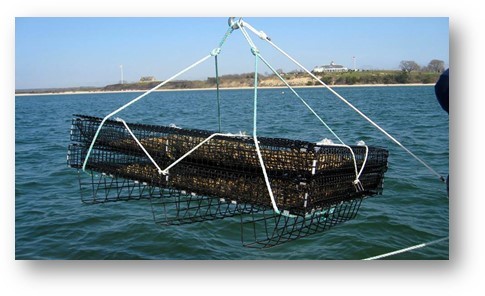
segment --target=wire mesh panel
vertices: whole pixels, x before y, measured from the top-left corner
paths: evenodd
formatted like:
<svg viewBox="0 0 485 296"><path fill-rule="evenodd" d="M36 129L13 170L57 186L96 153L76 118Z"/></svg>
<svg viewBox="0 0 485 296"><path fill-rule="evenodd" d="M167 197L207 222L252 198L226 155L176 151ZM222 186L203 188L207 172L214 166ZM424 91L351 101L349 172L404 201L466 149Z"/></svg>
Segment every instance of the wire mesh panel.
<svg viewBox="0 0 485 296"><path fill-rule="evenodd" d="M323 232L339 224L355 218L362 202L362 198L358 198L342 202L336 205L330 206L306 216L291 216L279 215L270 209L251 215L247 215L241 216L241 239L244 246L255 248L268 248L317 233Z"/></svg>
<svg viewBox="0 0 485 296"><path fill-rule="evenodd" d="M359 201L364 197L381 193L384 174L387 168L388 152L382 148L353 146L351 151L348 147L329 145L319 145L308 142L275 138L258 138L261 153L274 200L282 216L275 213L253 139L244 135L215 136L195 150L192 149L214 134L207 131L182 129L174 127L134 124L128 124L138 143L120 121L106 120L95 141L85 166L88 174L80 173L81 200L88 203L97 203L128 200L150 199L154 218L157 224L177 225L242 215L242 228L253 228L256 234L264 233L265 238L255 237L250 245L271 246L326 229L337 221L343 222L355 216L358 206L349 214L342 209ZM68 151L68 166L81 170L88 155L88 150L102 121L100 118L75 114L72 122L71 141ZM360 169L366 163L360 177L362 187L357 191L354 182L356 178L356 166ZM166 173L161 173L153 161L163 170L176 162Z"/></svg>
<svg viewBox="0 0 485 296"><path fill-rule="evenodd" d="M163 198L151 199L152 212L154 217L155 223L162 225L176 225L187 224L225 218L243 214L249 214L257 212L258 208L248 204L240 203L222 198L202 195L174 189L164 189L164 194Z"/></svg>
<svg viewBox="0 0 485 296"><path fill-rule="evenodd" d="M87 152L86 146L75 144L70 144L68 151L68 166L78 168L79 183L80 187L81 200L85 203L100 203L121 201L147 199L156 196L156 187L149 186L150 178L142 175L138 172L135 176L131 170L122 175L118 172L126 170L126 164L137 162L145 162L146 160L141 157L117 153L101 149L92 151L93 156L97 162L88 166L87 173L80 171L82 164L82 160L85 159Z"/></svg>

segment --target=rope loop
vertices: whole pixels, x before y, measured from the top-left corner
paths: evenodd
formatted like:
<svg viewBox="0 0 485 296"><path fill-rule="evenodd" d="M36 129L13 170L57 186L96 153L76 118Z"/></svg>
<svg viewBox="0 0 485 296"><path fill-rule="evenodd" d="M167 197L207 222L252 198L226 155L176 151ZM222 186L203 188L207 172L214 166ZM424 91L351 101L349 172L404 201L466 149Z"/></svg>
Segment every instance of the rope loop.
<svg viewBox="0 0 485 296"><path fill-rule="evenodd" d="M358 178L353 181L353 184L356 190L356 192L360 192L364 191L364 188L360 180Z"/></svg>
<svg viewBox="0 0 485 296"><path fill-rule="evenodd" d="M254 56L259 55L259 50L255 47L251 47L251 52Z"/></svg>
<svg viewBox="0 0 485 296"><path fill-rule="evenodd" d="M219 47L215 48L211 51L210 55L211 53L211 56L216 56L220 54L221 50L221 48Z"/></svg>

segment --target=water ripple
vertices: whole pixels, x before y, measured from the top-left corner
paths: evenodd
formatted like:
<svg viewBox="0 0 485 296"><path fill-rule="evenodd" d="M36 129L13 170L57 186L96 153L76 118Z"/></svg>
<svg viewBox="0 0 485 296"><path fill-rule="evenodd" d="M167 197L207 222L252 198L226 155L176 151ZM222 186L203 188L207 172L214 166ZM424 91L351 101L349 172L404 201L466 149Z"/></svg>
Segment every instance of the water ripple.
<svg viewBox="0 0 485 296"><path fill-rule="evenodd" d="M198 259L216 260L295 259L301 260L362 259L449 235L449 206L445 187L423 167L324 89L299 89L300 94L344 140L352 143L363 140L370 145L383 146L390 150L389 169L386 175L383 195L365 200L359 213L355 219L325 232L269 249L258 250L241 247L239 217L215 221L178 226L159 226L154 223L149 202L131 202L101 205L82 205L79 195L77 173L66 166L66 156L72 113L103 116L135 97L136 93L16 97L15 132L16 149L15 154L15 246L17 259ZM403 87L377 88L342 88L337 91L443 174L448 175L448 118L434 101L433 87ZM217 126L217 114L215 107L215 92L211 91L173 92L156 92L118 115L128 121L167 125L174 123L180 127L216 130ZM333 136L291 93L268 89L259 91L261 96L258 117L259 135L316 141ZM221 93L221 109L223 128L226 132L252 131L252 92L248 90L226 90ZM449 252L447 242L427 248L396 256L391 259L447 259Z"/></svg>

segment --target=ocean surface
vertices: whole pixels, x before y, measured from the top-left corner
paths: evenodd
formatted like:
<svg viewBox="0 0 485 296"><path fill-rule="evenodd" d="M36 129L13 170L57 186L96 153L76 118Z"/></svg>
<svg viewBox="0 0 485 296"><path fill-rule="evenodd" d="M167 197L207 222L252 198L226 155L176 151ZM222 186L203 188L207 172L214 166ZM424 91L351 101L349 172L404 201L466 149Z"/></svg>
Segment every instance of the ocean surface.
<svg viewBox="0 0 485 296"><path fill-rule="evenodd" d="M384 147L390 151L389 168L385 176L383 195L364 199L356 218L326 231L264 250L242 247L240 235L240 217L176 226L160 226L154 223L149 201L135 201L93 205L83 204L80 199L77 170L67 167L66 158L72 114L82 114L103 117L142 93L88 94L17 96L15 102L15 259L166 259L239 260L244 259L359 260L449 236L449 202L445 185L422 165L328 91L322 88L303 88L298 91L343 141L351 145L363 139L368 145ZM391 87L343 87L334 89L442 175L447 177L449 168L449 119L436 100L432 86L395 86ZM216 97L215 90L154 92L116 115L130 122L134 122L213 130L218 130ZM333 136L301 103L288 89L259 89L258 135L263 136L306 140L316 142ZM253 90L222 90L221 95L221 115L223 132L252 134L253 102ZM449 259L449 242L445 240L437 244L392 256L386 259Z"/></svg>

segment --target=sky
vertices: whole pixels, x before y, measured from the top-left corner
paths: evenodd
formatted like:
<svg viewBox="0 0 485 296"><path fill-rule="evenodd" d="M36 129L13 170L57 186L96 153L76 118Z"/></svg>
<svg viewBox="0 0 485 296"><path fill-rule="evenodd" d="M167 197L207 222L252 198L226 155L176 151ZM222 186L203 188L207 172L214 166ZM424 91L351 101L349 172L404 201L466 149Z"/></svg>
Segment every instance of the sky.
<svg viewBox="0 0 485 296"><path fill-rule="evenodd" d="M228 27L227 17L15 17L15 89L92 86L103 86L120 82L122 73L125 82L136 82L143 76L153 76L158 80L164 80L205 56L218 46ZM249 17L243 19L258 30L264 31L273 42L310 70L314 67L332 62L351 68L355 65L362 69L398 69L401 60L413 60L423 67L434 59L443 60L447 68L449 63L449 17ZM221 75L254 72L254 60L247 42L240 30L235 30L226 41L218 58ZM274 68L288 71L299 69L296 65L250 32L251 36L263 57L269 61ZM211 59L180 77L180 79L204 79L215 76L214 63ZM268 68L260 67L259 73L271 72Z"/></svg>
<svg viewBox="0 0 485 296"><path fill-rule="evenodd" d="M483 191L483 157L477 157L477 147L481 147L485 122L483 92L483 78L485 43L483 8L480 1L424 0L393 1L373 0L282 2L276 4L271 1L166 1L154 0L122 1L94 0L72 1L46 0L12 0L0 10L0 92L0 124L6 140L0 158L3 165L1 182L3 190L0 234L6 243L1 245L0 267L3 277L2 290L19 294L62 295L85 295L93 290L120 295L132 295L145 288L144 292L177 291L182 287L188 292L201 294L201 290L213 291L214 279L221 279L217 284L221 291L234 287L234 278L243 278L259 291L274 293L274 283L289 283L285 289L291 293L301 292L303 281L308 289L320 291L323 278L325 291L341 292L343 286L350 293L385 295L436 294L447 295L461 293L471 287L483 294L484 237L482 226L485 222ZM390 68L409 55L419 63L426 63L429 58L425 56L419 61L421 54L427 52L435 58L435 51L450 57L453 68L451 76L450 163L454 185L450 190L450 262L389 262L364 266L361 262L259 262L222 264L207 262L165 262L155 265L114 262L60 262L21 262L12 260L15 252L15 114L15 87L22 86L44 87L106 83L119 80L119 64L124 63L126 75L136 80L141 73L149 72L162 80L164 73L179 71L180 63L190 64L194 61L181 56L196 50L198 58L214 47L213 42L218 42L225 30L226 18L213 19L210 33L199 18L197 26L164 27L159 25L141 32L152 32L137 40L127 33L135 28L113 24L110 30L99 25L87 26L88 32L77 31L78 37L69 40L61 30L73 31L74 27L59 23L50 26L26 22L20 30L19 18L24 17L69 17L130 16L154 17L173 16L219 16L240 15L315 16L450 17L450 52L444 50L448 45L448 25L415 26L418 19L411 19L404 28L408 34L397 34L395 29L389 31L386 24L363 30L367 26L349 25L343 32L327 23L314 27L300 17L289 24L265 18L246 18L252 25L266 32L274 41L309 67L326 62L329 58L346 65L349 54L335 56L345 50L357 57L357 65L380 65L380 61L389 60ZM127 56L128 51L133 56L145 58L146 53L153 54L149 63L138 61L142 66L151 66L159 72L142 69L132 75ZM241 44L233 45L241 34L233 34L223 49L222 57ZM184 37L171 44L157 44L172 34L175 29ZM372 46L371 40L379 43L364 60L364 50L356 51L361 46ZM169 54L178 56L177 69L167 69L174 59ZM227 68L234 67L240 60L227 58ZM191 46L181 47L177 44L194 40ZM41 71L37 69L51 63L49 58L57 62ZM276 54L262 51L266 59ZM320 56L302 61L318 51ZM50 45L56 40L62 50ZM435 26L431 33L420 31ZM116 34L119 42L111 47ZM33 63L45 59L41 66ZM187 285L188 278L193 284Z"/></svg>

